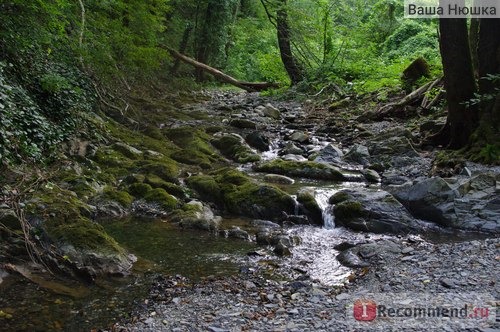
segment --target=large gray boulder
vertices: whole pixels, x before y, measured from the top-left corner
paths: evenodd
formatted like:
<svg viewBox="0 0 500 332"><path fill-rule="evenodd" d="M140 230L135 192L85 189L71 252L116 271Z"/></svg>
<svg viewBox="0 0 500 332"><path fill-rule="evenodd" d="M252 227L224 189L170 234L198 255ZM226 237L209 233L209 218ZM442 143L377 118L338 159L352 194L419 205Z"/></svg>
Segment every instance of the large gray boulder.
<svg viewBox="0 0 500 332"><path fill-rule="evenodd" d="M406 233L419 229L419 223L414 217L410 215L403 205L396 200L390 193L380 190L362 188L341 190L330 198L330 203L334 205L333 211L335 219L335 224L341 226L357 231L366 231L376 233Z"/></svg>
<svg viewBox="0 0 500 332"><path fill-rule="evenodd" d="M484 173L470 178L458 178L448 182L439 177L433 177L412 185L406 185L392 189L393 196L404 205L415 217L449 227L462 229L488 232L493 233L500 233L500 197L496 188L500 178L500 174Z"/></svg>

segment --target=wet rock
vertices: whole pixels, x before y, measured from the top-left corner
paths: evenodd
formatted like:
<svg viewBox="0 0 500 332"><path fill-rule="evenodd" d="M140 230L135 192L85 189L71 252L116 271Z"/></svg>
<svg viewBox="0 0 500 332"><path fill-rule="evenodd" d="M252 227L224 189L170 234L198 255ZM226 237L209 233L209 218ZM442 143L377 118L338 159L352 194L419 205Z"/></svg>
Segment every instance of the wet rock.
<svg viewBox="0 0 500 332"><path fill-rule="evenodd" d="M296 225L309 225L310 223L309 219L307 216L303 215L289 215L288 217L287 215L286 221Z"/></svg>
<svg viewBox="0 0 500 332"><path fill-rule="evenodd" d="M357 163L363 165L369 165L369 159L370 155L367 147L363 145L358 144L354 144L344 157L345 160Z"/></svg>
<svg viewBox="0 0 500 332"><path fill-rule="evenodd" d="M378 183L381 181L381 177L380 176L375 170L371 169L365 169L361 171L362 173L365 177L368 182L377 183Z"/></svg>
<svg viewBox="0 0 500 332"><path fill-rule="evenodd" d="M295 180L289 177L281 175L275 174L267 174L264 176L264 180L267 182L281 184L285 184L289 185L294 183L296 181Z"/></svg>
<svg viewBox="0 0 500 332"><path fill-rule="evenodd" d="M272 104L268 103L261 110L261 111L263 115L274 119L279 120L281 117L280 111L275 107Z"/></svg>
<svg viewBox="0 0 500 332"><path fill-rule="evenodd" d="M335 163L340 161L344 155L342 151L336 146L332 144L328 144L327 146L320 150L318 154L314 157L313 161L320 162L331 163Z"/></svg>
<svg viewBox="0 0 500 332"><path fill-rule="evenodd" d="M312 224L319 225L323 225L322 209L319 206L314 196L314 193L308 190L301 190L297 195L297 200L299 203L299 212L305 214L308 218Z"/></svg>
<svg viewBox="0 0 500 332"><path fill-rule="evenodd" d="M245 138L246 142L252 147L257 149L260 151L268 151L270 147L270 143L269 139L266 135L261 132L257 131L253 131L252 133L248 134Z"/></svg>
<svg viewBox="0 0 500 332"><path fill-rule="evenodd" d="M452 203L457 196L458 198L458 192L451 187L448 183L441 178L437 177L433 177L416 184L403 186L392 190L393 196L402 203L417 217L426 220L432 221L447 226L452 222L446 217L444 211L438 207L442 203Z"/></svg>
<svg viewBox="0 0 500 332"><path fill-rule="evenodd" d="M264 185L256 182L239 171L230 169L222 169L211 176L203 175L193 176L187 179L187 184L198 192L202 198L215 203L229 212L235 214L259 219L278 220L282 219L283 213L292 214L295 207L295 201L291 196L278 188L270 185Z"/></svg>
<svg viewBox="0 0 500 332"><path fill-rule="evenodd" d="M286 161L303 162L307 161L309 160L301 155L290 154L286 154L281 157L281 159Z"/></svg>
<svg viewBox="0 0 500 332"><path fill-rule="evenodd" d="M347 267L356 268L361 268L370 266L370 264L364 261L358 256L354 253L348 250L343 252L342 252L336 257L339 262L343 265Z"/></svg>
<svg viewBox="0 0 500 332"><path fill-rule="evenodd" d="M330 199L335 205L333 210L336 224L358 231L367 231L377 233L405 233L419 228L417 222L408 212L392 195L385 191L369 189L350 189L348 190L343 190L333 195Z"/></svg>
<svg viewBox="0 0 500 332"><path fill-rule="evenodd" d="M280 152L280 155L285 155L289 154L298 155L302 155L304 152L304 150L297 146L293 143L291 142L287 142L284 147Z"/></svg>
<svg viewBox="0 0 500 332"><path fill-rule="evenodd" d="M256 219L258 220L253 220L249 223L253 226L265 228L279 228L282 227L278 224L271 221L265 220L260 220Z"/></svg>
<svg viewBox="0 0 500 332"><path fill-rule="evenodd" d="M250 237L247 231L243 230L240 227L234 226L228 231L228 237L240 239L248 241L250 240Z"/></svg>
<svg viewBox="0 0 500 332"><path fill-rule="evenodd" d="M396 198L405 205L412 214L418 218L436 223L444 226L463 229L478 230L493 233L500 233L500 199L496 191L496 179L498 175L491 173L477 175L471 178L467 178L451 184L439 177L430 178L412 185L406 185L392 190Z"/></svg>
<svg viewBox="0 0 500 332"><path fill-rule="evenodd" d="M309 135L306 133L298 131L293 132L288 138L290 140L301 143L305 143L309 141Z"/></svg>
<svg viewBox="0 0 500 332"><path fill-rule="evenodd" d="M274 248L273 252L277 255L280 256L290 256L291 254L291 252L288 246L285 244L281 242L279 242Z"/></svg>
<svg viewBox="0 0 500 332"><path fill-rule="evenodd" d="M229 125L235 127L235 128L246 129L256 129L257 127L256 123L250 120L246 119L232 119L231 121L230 119Z"/></svg>
<svg viewBox="0 0 500 332"><path fill-rule="evenodd" d="M260 161L260 156L252 151L250 147L246 144L241 136L234 134L222 134L215 138L210 141L216 148L220 150L223 155L231 159L240 163L244 163L256 161Z"/></svg>
<svg viewBox="0 0 500 332"><path fill-rule="evenodd" d="M370 266L373 263L377 263L383 260L395 261L400 255L401 250L400 245L388 240L384 240L376 242L360 244L343 251L337 256L337 260L344 266L357 268Z"/></svg>
<svg viewBox="0 0 500 332"><path fill-rule="evenodd" d="M347 179L342 173L339 168L330 165L307 161L302 162L294 161L287 161L279 159L273 160L273 161L254 166L253 169L260 172L268 172L295 177L302 177L316 179L340 181Z"/></svg>
<svg viewBox="0 0 500 332"><path fill-rule="evenodd" d="M175 210L170 216L172 222L179 223L180 226L184 228L197 229L209 231L216 231L220 226L222 218L219 216L215 215L211 208L201 202L197 201L190 201L183 206L181 210Z"/></svg>

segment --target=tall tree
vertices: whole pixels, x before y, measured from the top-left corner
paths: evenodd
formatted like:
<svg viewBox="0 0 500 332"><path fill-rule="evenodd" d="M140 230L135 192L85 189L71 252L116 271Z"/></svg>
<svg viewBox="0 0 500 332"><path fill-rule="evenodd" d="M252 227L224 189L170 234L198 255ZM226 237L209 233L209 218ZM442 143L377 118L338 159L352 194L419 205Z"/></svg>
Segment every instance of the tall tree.
<svg viewBox="0 0 500 332"><path fill-rule="evenodd" d="M281 59L292 84L290 85L294 85L303 80L304 76L303 71L299 63L294 56L292 52L291 41L291 31L288 16L288 7L287 0L277 0L276 17L271 13L268 7L269 1L267 0L261 0L267 15L270 21L276 28L277 32L277 36Z"/></svg>
<svg viewBox="0 0 500 332"><path fill-rule="evenodd" d="M444 83L448 108L448 115L446 124L439 134L434 137L436 142L453 149L457 149L466 146L469 141L472 132L476 129L478 116L476 109L468 104L467 102L472 99L476 92L476 88L472 65L471 55L468 41L467 22L465 18L440 18L439 22L440 34L440 50L442 58L444 77Z"/></svg>
<svg viewBox="0 0 500 332"><path fill-rule="evenodd" d="M500 31L500 19L484 19L480 19L478 51L479 92L482 97L481 110L481 120L479 134L486 142L499 144L500 140L500 59L500 39L497 32Z"/></svg>

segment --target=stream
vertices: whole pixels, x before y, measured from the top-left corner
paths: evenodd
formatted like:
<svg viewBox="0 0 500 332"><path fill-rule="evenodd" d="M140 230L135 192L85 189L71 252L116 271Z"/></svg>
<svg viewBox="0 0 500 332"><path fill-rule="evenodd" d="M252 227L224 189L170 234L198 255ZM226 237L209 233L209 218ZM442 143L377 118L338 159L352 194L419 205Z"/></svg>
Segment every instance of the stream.
<svg viewBox="0 0 500 332"><path fill-rule="evenodd" d="M382 239L395 239L399 236L354 232L342 227L336 227L329 198L341 189L370 188L377 191L380 185L357 181L349 182L336 182L294 178L294 184L275 184L293 196L300 190L312 190L318 206L322 209L323 227L299 225L284 229L290 237L301 239L292 249L293 256L287 257L278 257L272 253L272 248L258 245L253 241L246 241L208 233L181 229L163 220L132 217L121 219L100 221L105 230L123 246L138 257L133 273L128 277L100 279L93 285L82 285L66 280L56 281L75 291L69 294L35 284L23 278L13 275L6 277L0 285L0 315L12 315L12 319L4 319L5 324L0 329L7 331L21 330L40 331L81 331L109 327L118 321L131 318L131 312L144 304L152 281L158 275L181 275L195 282L212 276L234 276L248 269L258 271L266 276L280 280L292 280L306 274L313 280L327 286L343 285L353 270L343 266L336 259L338 252L335 247L345 242L356 243ZM474 238L481 239L489 236L476 233L456 232L431 232L417 236L433 243L468 241ZM276 125L270 131L277 133L272 142L270 150L261 154L263 161L278 158L279 143L287 132ZM249 219L224 215L223 228L238 226L253 236L256 230ZM326 137L313 135L308 150L316 152L330 142ZM256 180L263 181L264 173L254 173L249 165L234 165ZM359 165L351 165L351 170L359 169Z"/></svg>

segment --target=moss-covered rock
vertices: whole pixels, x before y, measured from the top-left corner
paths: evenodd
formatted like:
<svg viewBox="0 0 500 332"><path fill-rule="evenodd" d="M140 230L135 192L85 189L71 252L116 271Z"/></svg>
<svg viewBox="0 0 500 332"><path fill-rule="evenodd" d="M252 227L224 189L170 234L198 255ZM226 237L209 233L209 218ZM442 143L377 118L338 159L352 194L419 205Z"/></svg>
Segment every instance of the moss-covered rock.
<svg viewBox="0 0 500 332"><path fill-rule="evenodd" d="M122 142L116 142L112 147L114 150L122 154L126 157L130 159L139 159L143 156L143 152L142 151Z"/></svg>
<svg viewBox="0 0 500 332"><path fill-rule="evenodd" d="M243 138L238 135L234 134L225 134L220 137L212 139L211 142L216 148L220 150L223 155L239 163L255 162L260 160L260 156L252 151L252 149L244 142Z"/></svg>
<svg viewBox="0 0 500 332"><path fill-rule="evenodd" d="M186 194L184 190L181 186L165 181L159 177L153 174L150 174L145 177L144 183L149 185L153 188L162 188L168 193L177 197L181 198L185 198Z"/></svg>
<svg viewBox="0 0 500 332"><path fill-rule="evenodd" d="M144 197L144 199L148 202L153 202L158 204L164 209L168 211L172 210L176 207L178 203L177 199L173 196L167 193L164 189L160 188L155 188L157 189L153 189L147 193Z"/></svg>
<svg viewBox="0 0 500 332"><path fill-rule="evenodd" d="M309 221L314 224L319 225L323 225L322 211L317 202L314 196L311 192L305 190L301 190L297 195L297 200L300 204L300 212L308 217Z"/></svg>
<svg viewBox="0 0 500 332"><path fill-rule="evenodd" d="M223 198L221 186L219 184L213 176L203 175L199 175L190 177L186 181L187 185L198 193L201 199L205 201L213 202L218 205L223 205Z"/></svg>
<svg viewBox="0 0 500 332"><path fill-rule="evenodd" d="M201 166L199 167L206 169L210 168L212 163L220 159L220 158L210 144L208 143L210 136L200 130L190 127L183 127L179 128L169 129L164 131L164 135L182 150L176 150L170 155L172 159L185 164Z"/></svg>
<svg viewBox="0 0 500 332"><path fill-rule="evenodd" d="M359 189L347 189L335 194L331 200L335 202L333 210L336 224L342 226L358 231L367 231L377 233L406 233L414 230L418 230L421 226L395 198L386 191L363 188Z"/></svg>
<svg viewBox="0 0 500 332"><path fill-rule="evenodd" d="M367 213L364 209L362 204L360 202L347 200L336 204L334 209L335 217L342 220L349 219L357 218L361 218L367 215Z"/></svg>
<svg viewBox="0 0 500 332"><path fill-rule="evenodd" d="M161 178L166 181L174 183L178 183L179 169L175 161L167 158L161 158L163 159L152 161L141 161L136 164L136 166L141 174L153 174Z"/></svg>
<svg viewBox="0 0 500 332"><path fill-rule="evenodd" d="M331 204L333 205L347 200L351 198L352 197L348 192L344 191L340 191L336 193L329 198L329 204Z"/></svg>
<svg viewBox="0 0 500 332"><path fill-rule="evenodd" d="M105 232L102 226L87 219L80 216L72 221L62 221L55 219L49 219L44 226L47 233L53 242L64 245L72 245L75 249L88 250L98 250L103 253L118 254L123 254L125 251L118 243Z"/></svg>
<svg viewBox="0 0 500 332"><path fill-rule="evenodd" d="M172 212L169 217L172 222L179 223L180 226L184 228L197 229L211 231L215 231L219 228L222 219L220 216L216 216L210 208L202 203L198 201L191 201L191 202L184 204L181 209L178 209Z"/></svg>
<svg viewBox="0 0 500 332"><path fill-rule="evenodd" d="M127 176L122 180L122 184L126 185L130 185L144 182L145 178L145 175L141 174L131 174Z"/></svg>
<svg viewBox="0 0 500 332"><path fill-rule="evenodd" d="M190 187L200 194L201 198L217 204L222 209L234 214L264 219L277 220L283 218L283 213L292 214L295 206L295 202L291 196L276 187L257 183L243 173L233 169L225 168L212 173L211 175L202 175L189 178L187 182Z"/></svg>
<svg viewBox="0 0 500 332"><path fill-rule="evenodd" d="M79 217L70 222L53 219L47 221L44 225L45 232L52 241L71 264L81 271L86 273L92 277L104 274L127 274L131 268L133 263L137 259L132 255L128 255L126 251L112 238L108 235L100 225L92 222L85 218Z"/></svg>
<svg viewBox="0 0 500 332"><path fill-rule="evenodd" d="M128 192L120 190L117 190L111 187L106 187L103 192L102 198L106 200L108 200L113 201L118 203L122 206L126 208L130 207L133 201L133 198Z"/></svg>
<svg viewBox="0 0 500 332"><path fill-rule="evenodd" d="M345 175L337 168L331 165L308 161L289 161L278 159L252 167L254 170L260 172L274 173L294 177L301 177L315 179L339 181L347 180Z"/></svg>
<svg viewBox="0 0 500 332"><path fill-rule="evenodd" d="M132 195L138 198L142 198L146 196L148 192L149 192L153 189L150 184L140 183L134 183L128 187L128 192Z"/></svg>

